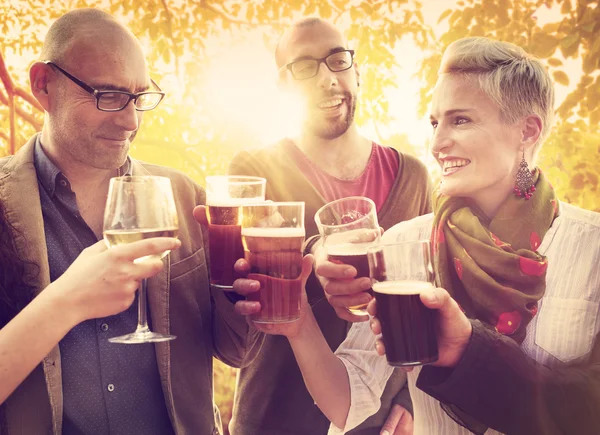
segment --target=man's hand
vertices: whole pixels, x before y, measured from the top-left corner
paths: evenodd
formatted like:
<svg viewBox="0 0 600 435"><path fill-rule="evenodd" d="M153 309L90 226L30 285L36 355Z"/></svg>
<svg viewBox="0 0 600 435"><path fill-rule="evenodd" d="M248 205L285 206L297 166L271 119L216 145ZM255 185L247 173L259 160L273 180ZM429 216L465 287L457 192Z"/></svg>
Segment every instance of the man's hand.
<svg viewBox="0 0 600 435"><path fill-rule="evenodd" d="M437 310L438 314L437 317L438 322L437 335L439 358L433 365L443 367L453 367L457 365L465 351L468 345L472 332L472 328L471 324L454 299L452 299L446 290L439 288L434 288L423 292L420 296L422 302L428 308ZM371 321L370 325L373 333L377 335L381 334L381 323L376 317L376 301L374 300L369 304L368 311L374 317ZM377 352L381 355L385 355L385 348L382 340L378 339L376 343ZM411 371L413 368L406 368L405 371Z"/></svg>
<svg viewBox="0 0 600 435"><path fill-rule="evenodd" d="M208 226L208 219L206 213L206 206L202 205L199 205L195 207L193 211L193 215L196 221L200 224L204 226Z"/></svg>
<svg viewBox="0 0 600 435"><path fill-rule="evenodd" d="M391 409L389 414L381 430L380 435L413 435L413 416L403 407L401 405L395 404Z"/></svg>
<svg viewBox="0 0 600 435"><path fill-rule="evenodd" d="M274 335L283 335L289 338L295 337L305 322L308 315L310 315L310 309L305 290L306 282L312 270L313 264L313 256L309 254L303 258L301 275L302 289L302 294L300 314L300 318L293 322L273 324L256 323L251 320L249 316L260 312L261 308L260 302L243 300L235 303L235 311L239 314L247 317L248 324L259 331ZM233 290L237 293L245 296L249 294L260 290L260 284L258 281L245 278L240 278L234 281ZM234 267L237 273L241 275L247 275L250 270L250 265L245 259L239 259L236 263Z"/></svg>
<svg viewBox="0 0 600 435"><path fill-rule="evenodd" d="M348 307L366 304L373 298L367 291L371 288L371 279L366 277L354 279L358 271L353 266L341 264L337 264L329 261L324 248L321 246L315 251L315 274L318 278L328 300L338 316L342 319L351 322L362 322L368 320L368 316L358 316L353 314L348 311Z"/></svg>

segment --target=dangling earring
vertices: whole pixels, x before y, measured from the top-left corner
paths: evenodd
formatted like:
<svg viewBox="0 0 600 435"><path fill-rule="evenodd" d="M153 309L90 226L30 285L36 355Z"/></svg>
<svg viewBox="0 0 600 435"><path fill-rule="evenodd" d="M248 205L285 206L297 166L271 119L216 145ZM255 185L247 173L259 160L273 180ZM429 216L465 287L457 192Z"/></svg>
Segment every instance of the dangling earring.
<svg viewBox="0 0 600 435"><path fill-rule="evenodd" d="M532 173L529 169L528 165L524 157L524 148L523 153L522 160L517 171L516 182L514 189L514 193L519 197L523 197L528 201L536 190L533 181Z"/></svg>

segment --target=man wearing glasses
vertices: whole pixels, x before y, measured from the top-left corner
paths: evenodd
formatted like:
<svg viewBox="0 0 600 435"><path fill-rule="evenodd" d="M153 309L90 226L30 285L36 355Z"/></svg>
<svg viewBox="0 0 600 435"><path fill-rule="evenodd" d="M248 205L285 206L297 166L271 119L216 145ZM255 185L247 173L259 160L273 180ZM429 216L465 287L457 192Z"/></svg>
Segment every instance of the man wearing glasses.
<svg viewBox="0 0 600 435"><path fill-rule="evenodd" d="M230 174L255 175L267 178L267 198L276 201L306 201L306 253L313 250L318 232L314 219L315 212L327 202L350 196L367 196L376 203L380 225L386 229L399 222L430 212L429 178L425 167L416 159L375 143L360 135L354 121L360 77L358 65L354 61L354 52L348 48L340 32L334 25L318 18L306 18L296 23L282 35L275 54L281 88L298 95L303 102L304 118L300 137L284 139L273 147L237 154L230 166ZM315 405L306 388L290 347L284 336L266 336L263 347L256 360L240 372L231 428L234 435L326 435L330 423ZM371 287L369 278L352 279L356 272L344 276L345 266L318 260L315 267L320 276L311 276L306 287L309 302L318 323L333 351L343 341L352 322L368 320L366 316L356 316L349 313L347 307L367 302L371 296L363 291ZM404 409L410 407L410 400L398 392L405 384L405 374L400 373L390 381L383 397L381 411L351 433L364 435L379 434L386 430L391 435L412 433L412 416ZM239 279L236 285L250 284ZM328 304L323 289L327 292Z"/></svg>
<svg viewBox="0 0 600 435"><path fill-rule="evenodd" d="M96 250L107 249L101 244L104 209L111 177L127 175L155 175L169 177L172 183L179 219L180 248L172 252L157 275L148 280L149 318L152 331L178 336L169 343L126 345L108 343L108 339L133 331L137 320L136 303L114 316L83 321L69 331L33 371L0 408L0 434L142 434L146 435L191 434L220 434L220 421L212 399L212 357L216 356L235 367L249 360L262 341L262 334L249 330L245 318L234 314L233 305L221 294L210 294L201 227L193 220L192 211L195 205L204 203L205 195L201 188L179 172L158 166L144 164L128 157L129 148L140 126L143 112L154 109L165 95L151 78L139 43L131 32L105 13L95 9L81 9L65 14L52 25L45 40L40 59L30 69L31 91L45 111L44 127L16 155L0 160L0 197L19 255L35 272L28 280L36 293L61 276L85 248L94 245ZM75 315L70 304L64 308L66 317ZM85 293L90 284L84 278L81 291ZM82 310L90 309L82 303L76 306Z"/></svg>

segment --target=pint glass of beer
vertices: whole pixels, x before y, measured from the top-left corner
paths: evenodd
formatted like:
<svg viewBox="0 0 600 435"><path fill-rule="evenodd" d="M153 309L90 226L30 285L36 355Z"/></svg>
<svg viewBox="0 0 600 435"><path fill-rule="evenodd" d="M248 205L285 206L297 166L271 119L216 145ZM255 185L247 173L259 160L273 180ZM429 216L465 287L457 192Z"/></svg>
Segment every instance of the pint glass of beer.
<svg viewBox="0 0 600 435"><path fill-rule="evenodd" d="M365 197L347 197L327 204L317 211L314 217L323 240L323 245L329 261L340 264L347 264L356 268L357 272L356 278L369 277L369 267L367 257L367 248L380 242L380 229L377 217L376 207L373 201ZM366 304L347 308L351 313L357 315L367 315ZM370 289L369 293L373 294Z"/></svg>
<svg viewBox="0 0 600 435"><path fill-rule="evenodd" d="M420 300L420 293L434 286L433 270L431 265L429 241L415 241L392 244L382 244L368 249L368 257L370 272L373 282L373 289L377 304L377 315L382 325L382 338L384 342L388 364L397 367L414 366L432 363L438 361L438 351L436 333L434 311L427 308Z"/></svg>
<svg viewBox="0 0 600 435"><path fill-rule="evenodd" d="M261 311L250 318L256 323L284 323L299 320L302 289L301 279L302 261L302 246L305 238L304 219L305 202L273 202L256 205L246 205L242 207L242 227L241 232L246 259L252 268L247 278L260 281L260 291L247 295L247 300L261 302Z"/></svg>
<svg viewBox="0 0 600 435"><path fill-rule="evenodd" d="M208 176L206 180L207 205L206 210L208 220L210 263L210 280L213 287L224 289L231 289L234 281L234 264L239 258L243 258L244 254L241 237L241 220L240 207L244 204L264 202L266 182L265 178L244 176Z"/></svg>

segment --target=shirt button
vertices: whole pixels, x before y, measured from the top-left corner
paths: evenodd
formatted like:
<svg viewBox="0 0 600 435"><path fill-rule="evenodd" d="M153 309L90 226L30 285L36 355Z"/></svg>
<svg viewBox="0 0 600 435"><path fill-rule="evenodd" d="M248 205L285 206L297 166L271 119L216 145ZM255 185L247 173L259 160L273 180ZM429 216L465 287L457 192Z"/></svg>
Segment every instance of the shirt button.
<svg viewBox="0 0 600 435"><path fill-rule="evenodd" d="M108 384L107 389L109 392L113 392L115 388L114 384Z"/></svg>
<svg viewBox="0 0 600 435"><path fill-rule="evenodd" d="M108 324L105 323L101 325L101 330L104 332L108 331L109 327Z"/></svg>

